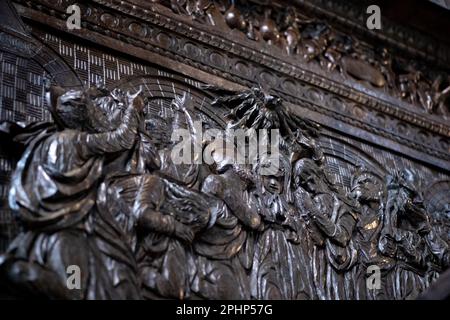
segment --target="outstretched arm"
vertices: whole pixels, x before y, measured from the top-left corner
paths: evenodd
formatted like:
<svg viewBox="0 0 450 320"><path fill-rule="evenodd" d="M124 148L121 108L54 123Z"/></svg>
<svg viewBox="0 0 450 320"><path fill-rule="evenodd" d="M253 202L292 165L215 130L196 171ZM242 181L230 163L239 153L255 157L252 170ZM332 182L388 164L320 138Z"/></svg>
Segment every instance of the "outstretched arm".
<svg viewBox="0 0 450 320"><path fill-rule="evenodd" d="M160 207L161 203L165 201L165 187L159 177L149 175L145 175L141 177L139 189L136 197L136 201L134 209L134 214L137 219L137 225L147 231L176 237L181 240L187 243L191 243L194 237L194 233L192 229L178 221L171 215L162 213L158 208Z"/></svg>
<svg viewBox="0 0 450 320"><path fill-rule="evenodd" d="M203 193L207 193L215 196L225 202L226 204L234 215L242 224L251 229L256 230L261 226L261 219L260 215L252 210L243 198L239 196L239 188L234 185L227 185L223 177L216 175L210 175L205 180L201 189Z"/></svg>
<svg viewBox="0 0 450 320"><path fill-rule="evenodd" d="M168 236L172 236L177 238L187 243L191 243L195 235L191 228L181 223L176 220L171 216L149 208L147 207L140 212L137 223L140 227L148 231L156 233L164 234Z"/></svg>
<svg viewBox="0 0 450 320"><path fill-rule="evenodd" d="M127 109L124 116L122 124L113 131L101 133L93 134L86 133L84 132L79 135L78 141L81 155L85 158L88 158L94 155L102 155L108 153L112 153L130 149L134 144L138 129L139 117L139 112L143 106L143 98L137 97Z"/></svg>

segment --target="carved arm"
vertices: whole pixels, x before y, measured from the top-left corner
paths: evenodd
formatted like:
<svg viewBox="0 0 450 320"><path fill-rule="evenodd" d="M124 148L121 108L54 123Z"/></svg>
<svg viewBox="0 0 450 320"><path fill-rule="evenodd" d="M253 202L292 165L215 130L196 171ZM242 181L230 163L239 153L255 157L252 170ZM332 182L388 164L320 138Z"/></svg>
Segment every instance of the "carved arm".
<svg viewBox="0 0 450 320"><path fill-rule="evenodd" d="M339 220L335 223L329 218L322 214L312 213L312 219L321 231L323 232L331 239L340 246L345 247L351 239L352 231L357 221L353 215L349 213L346 213L337 219Z"/></svg>
<svg viewBox="0 0 450 320"><path fill-rule="evenodd" d="M138 113L134 106L127 107L124 117L123 122L118 128L113 131L102 133L91 134L83 132L78 136L78 146L80 153L84 158L88 158L94 155L102 155L108 153L112 153L130 149L134 144L139 121L138 117Z"/></svg>

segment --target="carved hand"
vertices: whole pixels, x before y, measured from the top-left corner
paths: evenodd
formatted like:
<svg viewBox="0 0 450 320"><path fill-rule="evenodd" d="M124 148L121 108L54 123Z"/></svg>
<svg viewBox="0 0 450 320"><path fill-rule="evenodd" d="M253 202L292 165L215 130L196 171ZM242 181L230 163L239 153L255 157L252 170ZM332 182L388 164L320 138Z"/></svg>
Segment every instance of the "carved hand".
<svg viewBox="0 0 450 320"><path fill-rule="evenodd" d="M143 112L145 105L145 104L144 100L140 95L133 99L133 100L132 104L136 111L139 113Z"/></svg>
<svg viewBox="0 0 450 320"><path fill-rule="evenodd" d="M141 94L143 90L141 85L138 91L134 94L132 94L129 92L127 92L127 97L129 105L130 105L139 113L143 111L145 104L144 99L143 99Z"/></svg>
<svg viewBox="0 0 450 320"><path fill-rule="evenodd" d="M395 257L396 255L397 247L394 241L390 236L386 235L382 235L379 241L379 245L378 246L381 253L387 256L391 257Z"/></svg>
<svg viewBox="0 0 450 320"><path fill-rule="evenodd" d="M302 188L298 188L296 191L297 197L297 201L298 205L303 212L301 213L306 215L309 217L314 216L314 214L316 210L316 208L312 200L311 195Z"/></svg>
<svg viewBox="0 0 450 320"><path fill-rule="evenodd" d="M175 224L175 228L174 235L181 240L187 243L192 243L192 242L194 238L194 233L191 228L181 223L177 222Z"/></svg>

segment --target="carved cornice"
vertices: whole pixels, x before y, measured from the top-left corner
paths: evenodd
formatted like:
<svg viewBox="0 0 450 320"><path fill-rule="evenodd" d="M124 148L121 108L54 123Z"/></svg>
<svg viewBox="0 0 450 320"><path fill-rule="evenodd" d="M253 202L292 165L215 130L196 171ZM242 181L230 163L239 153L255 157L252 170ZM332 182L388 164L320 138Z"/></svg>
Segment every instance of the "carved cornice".
<svg viewBox="0 0 450 320"><path fill-rule="evenodd" d="M420 37L420 41L415 39L413 31L401 27L397 29L388 23L386 29L398 31L400 35L408 34L407 43L383 36L384 31L370 32L365 26L365 21L351 21L327 11L313 10L309 7L295 8L292 3L285 1L262 1L258 0L238 2L230 7L220 2L208 1L197 7L191 5L201 2L190 1L179 3L166 0L156 0L151 5L141 0L128 0L137 6L164 13L170 8L169 13L176 13L180 19L185 18L185 23L195 22L194 27L214 26L206 31L224 38L230 32L229 40L251 46L256 42L256 49L278 59L317 73L326 78L348 83L360 90L411 111L413 110L426 118L434 120L439 118L426 115L425 111L430 113L439 113L449 117L447 94L450 83L448 68L445 64L437 68L432 52L428 53L416 49L413 44L413 40L427 44L426 49L438 51L432 44L434 39ZM365 8L359 5L349 6L345 3L337 8L344 7L354 14L365 12ZM426 64L425 60L434 62Z"/></svg>
<svg viewBox="0 0 450 320"><path fill-rule="evenodd" d="M366 28L366 22L367 16L364 4L359 1L349 1L339 0L335 1L319 0L294 0L295 5L306 11L339 24L355 33L362 35L370 39L374 39L382 42L396 49L407 52L424 60L438 65L447 69L450 62L450 47L447 45L431 37L416 30L394 23L388 19L383 19L383 29L381 31L372 31ZM281 1L284 2L292 2L290 1Z"/></svg>
<svg viewBox="0 0 450 320"><path fill-rule="evenodd" d="M245 86L264 82L285 99L290 102L329 116L377 135L382 136L430 155L442 161L450 161L449 147L450 127L441 119L431 116L427 117L411 109L409 105L386 95L378 97L370 90L356 82L347 81L347 85L336 75L327 73L313 66L301 64L295 59L274 55L270 49L240 37L236 37L236 33L224 34L210 26L200 24L189 18L178 15L153 4L143 7L124 1L115 0L111 1L95 0L96 4L91 4L83 17L84 34L91 33L90 39L94 39L97 34L128 44L133 48L138 48L164 56L168 58ZM46 23L65 31L65 9L74 1L62 1L55 4L53 1L40 0L32 3L22 0L16 0L23 5L21 14L37 21ZM115 48L126 52L123 46ZM38 11L41 19L36 19ZM57 22L50 22L56 18Z"/></svg>

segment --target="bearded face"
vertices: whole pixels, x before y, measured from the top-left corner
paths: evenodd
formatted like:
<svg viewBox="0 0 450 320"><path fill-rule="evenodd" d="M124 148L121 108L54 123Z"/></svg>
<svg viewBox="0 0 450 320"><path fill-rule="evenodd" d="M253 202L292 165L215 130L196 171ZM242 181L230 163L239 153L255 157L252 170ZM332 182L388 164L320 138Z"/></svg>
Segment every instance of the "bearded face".
<svg viewBox="0 0 450 320"><path fill-rule="evenodd" d="M379 182L374 176L367 174L362 174L355 180L352 188L351 193L352 197L361 203L374 202L378 202L381 196L382 192L382 186Z"/></svg>

